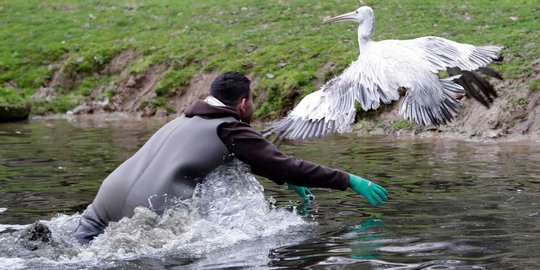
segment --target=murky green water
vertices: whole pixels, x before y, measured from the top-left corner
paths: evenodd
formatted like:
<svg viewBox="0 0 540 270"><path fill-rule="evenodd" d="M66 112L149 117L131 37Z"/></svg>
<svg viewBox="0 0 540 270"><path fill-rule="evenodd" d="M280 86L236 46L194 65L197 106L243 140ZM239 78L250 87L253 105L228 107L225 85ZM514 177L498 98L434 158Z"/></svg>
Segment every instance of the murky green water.
<svg viewBox="0 0 540 270"><path fill-rule="evenodd" d="M372 208L354 193L313 188L316 202L303 208L296 194L265 179L260 179L265 188L265 196L275 198L277 207L289 209L295 204L298 211L313 226L282 239L278 236L241 242L191 261L141 256L111 265L115 267L173 268L177 265L187 268L243 268L377 269L537 269L540 261L540 142L473 142L426 138L416 138L335 136L315 141L284 144L280 149L298 157L356 173L385 186L390 193L390 200L384 207ZM103 178L141 146L150 135L165 123L155 120L99 120L80 121L52 120L37 120L26 123L0 125L0 224L28 224L38 219L49 220L59 213L70 215L82 211L93 198Z"/></svg>

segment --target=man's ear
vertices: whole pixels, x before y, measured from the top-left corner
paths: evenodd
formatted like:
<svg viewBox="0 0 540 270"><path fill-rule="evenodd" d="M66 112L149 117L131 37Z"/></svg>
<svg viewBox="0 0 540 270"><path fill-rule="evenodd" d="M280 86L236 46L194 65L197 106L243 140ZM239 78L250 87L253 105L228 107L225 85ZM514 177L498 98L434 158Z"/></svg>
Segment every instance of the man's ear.
<svg viewBox="0 0 540 270"><path fill-rule="evenodd" d="M246 100L244 97L239 103L237 106L238 110L242 112L243 113L245 112Z"/></svg>

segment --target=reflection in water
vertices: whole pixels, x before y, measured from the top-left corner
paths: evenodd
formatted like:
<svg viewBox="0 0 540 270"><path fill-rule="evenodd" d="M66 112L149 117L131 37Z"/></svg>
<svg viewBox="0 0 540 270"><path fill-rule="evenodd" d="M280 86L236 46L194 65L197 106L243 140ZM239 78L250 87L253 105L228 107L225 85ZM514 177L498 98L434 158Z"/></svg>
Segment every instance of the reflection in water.
<svg viewBox="0 0 540 270"><path fill-rule="evenodd" d="M371 260L378 259L379 255L377 249L385 245L383 240L385 236L383 233L379 233L372 231L376 227L380 227L384 226L384 221L381 219L368 218L353 230L352 232L357 235L356 240L349 242L351 248L352 258L356 259L360 259Z"/></svg>
<svg viewBox="0 0 540 270"><path fill-rule="evenodd" d="M76 223L78 215L94 197L102 179L143 144L148 137L164 123L159 121L130 119L106 120L93 122L56 120L32 121L28 124L0 124L0 232L1 265L12 267L29 263L43 264L45 259L55 262L62 261L62 268L80 268L80 261L94 262L84 266L150 268L181 266L185 268L285 267L371 269L502 269L535 269L540 262L535 252L540 249L540 144L533 142L471 142L432 138L400 138L381 136L362 137L336 136L315 141L287 143L280 147L286 152L319 163L349 171L375 181L389 190L390 198L384 207L373 208L352 192L312 189L316 202L302 205L297 194L263 179L259 179L265 190L265 195L282 213L296 227L269 213L256 215L239 212L236 217L247 216L241 224L222 220L221 226L234 225L248 232L239 241L229 240L245 231L210 229L200 222L190 238L169 234L175 224L184 224L187 219L169 219L157 227L151 212L142 212L136 224L120 224L101 239L103 246L85 249L71 245L69 232ZM9 235L38 219L43 220L52 230L52 238L59 244L51 249L32 251L15 249L21 245ZM186 250L193 243L206 243L217 248L204 253L201 246L192 250ZM142 239L157 239L147 245L129 239L138 233ZM226 212L222 207L232 202L212 206L216 213ZM241 212L248 204L236 208ZM115 239L108 247L108 239Z"/></svg>

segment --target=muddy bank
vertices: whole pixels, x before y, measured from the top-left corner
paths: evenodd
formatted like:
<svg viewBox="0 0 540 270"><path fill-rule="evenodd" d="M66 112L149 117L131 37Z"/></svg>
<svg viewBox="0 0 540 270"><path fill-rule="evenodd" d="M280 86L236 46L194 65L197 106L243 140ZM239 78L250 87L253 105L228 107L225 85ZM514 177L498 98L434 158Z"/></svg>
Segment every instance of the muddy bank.
<svg viewBox="0 0 540 270"><path fill-rule="evenodd" d="M206 96L209 85L218 72L202 73L191 78L185 85L174 87L163 94L159 90L160 84L166 74L175 68L165 63L151 66L139 72L134 72L131 67L133 63L141 59L141 54L135 51L127 50L118 54L97 73L93 74L78 74L67 68L65 62L60 62L51 68L54 72L50 80L31 97L34 103L54 104L57 100L66 96L61 89L75 89L84 87L85 81L91 80L98 81L80 96L71 99L70 107L66 110L68 115L88 115L117 112L128 113L134 116L146 117L175 115L181 113L193 100ZM41 106L42 110L35 111L34 114L46 116L60 113L55 108L51 106ZM98 83L101 79L104 83Z"/></svg>
<svg viewBox="0 0 540 270"><path fill-rule="evenodd" d="M518 79L507 79L503 81L492 80L499 96L489 109L471 99L463 98L460 111L454 120L447 126L433 127L421 127L403 119L399 114L399 102L385 106L376 111L359 112L352 132L359 134L381 134L439 136L492 139L501 138L528 137L538 138L540 133L540 91L530 88L529 83L540 78L540 61L534 61L532 74ZM87 115L117 112L126 113L139 117L173 117L181 114L187 106L195 100L206 96L211 83L219 72L202 72L186 81L186 83L163 91L160 84L168 72L174 69L174 65L163 64L150 66L142 71L136 72L129 68L132 63L142 58L140 53L127 49L113 57L98 74L92 74L93 78L108 78L104 83L98 84L89 90L73 104L69 104L68 115ZM60 89L79 87L88 78L88 74L78 74L66 67L64 61L51 68L56 70L51 78L32 98L37 101L47 103L64 96ZM255 94L256 106L260 107L268 101L267 94L259 84L261 74L249 74ZM316 74L311 83L317 88L323 85L329 73L338 74L339 72L332 63L326 63ZM296 89L281 89L292 94L288 95L288 101L283 103L288 108L281 108L270 115L285 116L283 115L302 99ZM276 119L263 118L258 120L266 122ZM36 112L46 115L52 111Z"/></svg>

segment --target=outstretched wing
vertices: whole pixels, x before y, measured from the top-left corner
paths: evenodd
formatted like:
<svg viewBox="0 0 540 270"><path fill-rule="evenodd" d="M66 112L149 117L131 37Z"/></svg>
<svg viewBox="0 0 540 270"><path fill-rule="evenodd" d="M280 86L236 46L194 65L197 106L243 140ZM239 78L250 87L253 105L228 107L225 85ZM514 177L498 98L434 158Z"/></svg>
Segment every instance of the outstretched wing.
<svg viewBox="0 0 540 270"><path fill-rule="evenodd" d="M416 48L420 55L432 65L430 66L438 71L444 71L448 68L452 68L456 67L462 70L473 71L485 66L499 59L500 57L500 53L503 47L497 46L476 46L457 42L439 37L429 36L410 40L411 44Z"/></svg>
<svg viewBox="0 0 540 270"><path fill-rule="evenodd" d="M388 103L399 99L398 84L392 79L388 79L384 72L380 73L375 70L385 66L379 59L360 58L355 61L339 76L334 78L321 87L321 89L306 96L301 101L290 113L287 117L275 123L271 128L264 132L265 136L275 132L279 139L288 139L292 140L317 138L337 132L345 132L349 130L356 114L355 104L356 100L364 110L377 109L381 101Z"/></svg>
<svg viewBox="0 0 540 270"><path fill-rule="evenodd" d="M309 94L303 98L300 102L290 113L287 117L273 124L271 128L264 132L265 136L276 132L278 140L285 139L293 140L318 138L337 132L344 132L348 130L355 117L356 111L354 107L354 96L352 91L344 91L338 88L339 82L342 78L336 77L328 82L319 90Z"/></svg>
<svg viewBox="0 0 540 270"><path fill-rule="evenodd" d="M488 108L497 95L493 87L479 72L499 79L503 79L497 72L486 67L489 63L501 61L500 54L502 47L496 46L476 46L468 44L458 43L454 41L438 37L423 37L406 41L401 41L408 46L414 48L418 54L415 58L422 59L424 65L430 69L433 73L446 70L455 84L449 84L447 79L440 80L443 91L445 95L453 91L453 96L460 95L462 90L469 96L473 98ZM416 88L410 88L401 106L400 112L408 119L413 120L418 124L427 125L433 124L436 125L445 124L453 119L453 113L448 116L448 111L456 111L453 105L458 105L454 100L444 99L444 104L438 104L443 111L440 115L445 117L432 117L431 121L418 121L419 117L411 117L411 115L421 113L418 109L414 109L415 105L410 103L416 103L416 108L425 101L433 97L435 91L430 91L421 87ZM464 90L455 89L456 84ZM439 110L435 107L434 113ZM409 74L414 77L417 74ZM423 89L423 91L418 91L418 89ZM437 89L430 86L433 90Z"/></svg>
<svg viewBox="0 0 540 270"><path fill-rule="evenodd" d="M443 38L430 36L411 40L423 51L423 56L430 62L432 66L438 70L446 70L450 76L458 76L454 81L463 87L467 95L473 98L488 108L493 103L494 99L498 96L494 88L480 73L497 79L502 80L502 76L496 71L485 66L493 62L501 62L502 58L500 54L503 48L499 46L477 46L459 43Z"/></svg>
<svg viewBox="0 0 540 270"><path fill-rule="evenodd" d="M459 43L439 37L425 37L416 39L400 41L394 40L382 41L370 52L387 60L383 62L390 65L387 70L395 74L396 82L402 87L407 89L406 95L400 107L400 112L404 117L421 125L437 125L446 124L455 117L459 103L456 98L463 94L467 94L487 106L492 103L497 94L487 80L480 76L475 70L493 75L494 71L483 67L488 64L499 59L499 54L503 47L495 46L476 46ZM448 71L450 78L441 79L437 76L439 71ZM408 63L401 63L399 59L406 59Z"/></svg>

